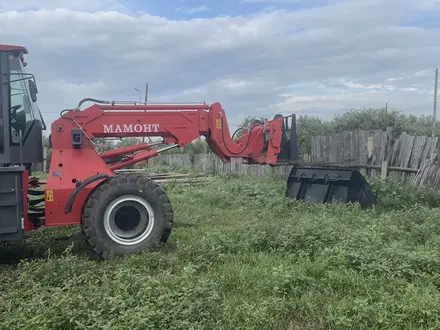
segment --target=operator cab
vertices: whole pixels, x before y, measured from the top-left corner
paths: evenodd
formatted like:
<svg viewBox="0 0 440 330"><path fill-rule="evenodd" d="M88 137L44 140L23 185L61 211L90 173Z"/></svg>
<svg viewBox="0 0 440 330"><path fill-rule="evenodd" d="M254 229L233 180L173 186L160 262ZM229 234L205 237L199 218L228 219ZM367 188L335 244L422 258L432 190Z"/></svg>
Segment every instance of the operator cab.
<svg viewBox="0 0 440 330"><path fill-rule="evenodd" d="M28 53L25 47L4 45L0 45L0 241L8 241L24 238L25 223L44 216L44 206L42 212L35 206L40 200L28 202L29 195L24 197L22 193L28 185L26 174L30 175L31 163L41 163L43 159L42 131L46 128L37 105L37 89L34 76L25 72L26 63L23 56ZM26 192L30 193L27 187ZM35 214L35 210L40 211Z"/></svg>
<svg viewBox="0 0 440 330"><path fill-rule="evenodd" d="M1 84L0 103L0 165L5 166L24 164L28 169L32 163L39 163L43 162L42 132L46 127L37 104L37 94L38 92L34 76L25 71L26 63L23 56L28 53L26 48L20 46L0 45L0 80Z"/></svg>

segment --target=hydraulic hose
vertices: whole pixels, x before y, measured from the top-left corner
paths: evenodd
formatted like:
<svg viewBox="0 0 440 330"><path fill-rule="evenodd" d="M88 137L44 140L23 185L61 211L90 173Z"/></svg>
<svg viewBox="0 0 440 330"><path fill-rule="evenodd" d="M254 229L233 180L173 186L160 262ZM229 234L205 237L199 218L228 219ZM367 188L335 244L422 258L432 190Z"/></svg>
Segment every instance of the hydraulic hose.
<svg viewBox="0 0 440 330"><path fill-rule="evenodd" d="M250 141L251 136L250 131L246 142L246 143L243 149L239 152L234 152L229 149L227 145L225 140L224 125L224 120L223 116L221 116L222 128L222 141L224 145L226 150L230 153L234 155L237 155L242 153L248 148Z"/></svg>

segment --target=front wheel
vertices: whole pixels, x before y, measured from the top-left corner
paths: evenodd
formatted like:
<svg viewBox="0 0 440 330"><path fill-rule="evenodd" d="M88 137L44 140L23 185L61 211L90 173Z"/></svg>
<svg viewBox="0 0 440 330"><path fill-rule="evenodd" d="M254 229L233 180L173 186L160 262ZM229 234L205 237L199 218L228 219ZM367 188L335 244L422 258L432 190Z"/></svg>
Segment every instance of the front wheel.
<svg viewBox="0 0 440 330"><path fill-rule="evenodd" d="M96 188L88 198L84 207L81 225L83 235L86 241L98 255L102 256L106 253L112 253L116 255L121 255L141 252L148 249L155 248L167 241L172 229L173 221L173 210L166 192L154 181L139 174L119 174L109 179Z"/></svg>

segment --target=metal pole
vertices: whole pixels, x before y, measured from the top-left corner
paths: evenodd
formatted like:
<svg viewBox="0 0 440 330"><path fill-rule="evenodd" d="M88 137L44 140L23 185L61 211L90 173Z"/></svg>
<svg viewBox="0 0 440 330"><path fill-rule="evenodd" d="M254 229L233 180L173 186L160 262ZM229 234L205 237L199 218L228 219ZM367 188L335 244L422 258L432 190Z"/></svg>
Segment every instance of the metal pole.
<svg viewBox="0 0 440 330"><path fill-rule="evenodd" d="M434 96L433 115L432 137L432 141L433 145L432 144L430 159L432 165L433 161L434 153L436 145L435 143L435 139L436 119L436 115L437 99L438 79L438 68L436 68L435 75L435 79Z"/></svg>
<svg viewBox="0 0 440 330"><path fill-rule="evenodd" d="M139 92L139 102L141 105L142 101L142 94L139 89L135 88L134 89Z"/></svg>
<svg viewBox="0 0 440 330"><path fill-rule="evenodd" d="M148 82L146 83L145 94L145 104L147 104L148 100ZM145 137L142 137L142 142L145 143ZM148 138L148 139L150 143L152 142L151 138Z"/></svg>

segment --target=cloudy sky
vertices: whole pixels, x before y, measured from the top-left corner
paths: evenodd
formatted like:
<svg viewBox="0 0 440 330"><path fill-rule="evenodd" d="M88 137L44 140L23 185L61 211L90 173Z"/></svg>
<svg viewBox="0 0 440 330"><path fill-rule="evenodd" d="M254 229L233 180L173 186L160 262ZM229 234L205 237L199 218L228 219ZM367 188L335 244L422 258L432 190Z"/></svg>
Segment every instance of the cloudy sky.
<svg viewBox="0 0 440 330"><path fill-rule="evenodd" d="M0 43L24 45L29 49L27 69L36 74L39 90L39 105L48 123L57 118L60 110L75 106L81 98L136 100L140 97L135 88L144 90L145 82L149 81L149 101L193 101L222 102L231 125L237 125L247 114L271 117L277 113L299 113L328 118L352 108L388 106L405 112L424 114L432 113L434 73L440 62L440 0L155 0L0 0Z"/></svg>

